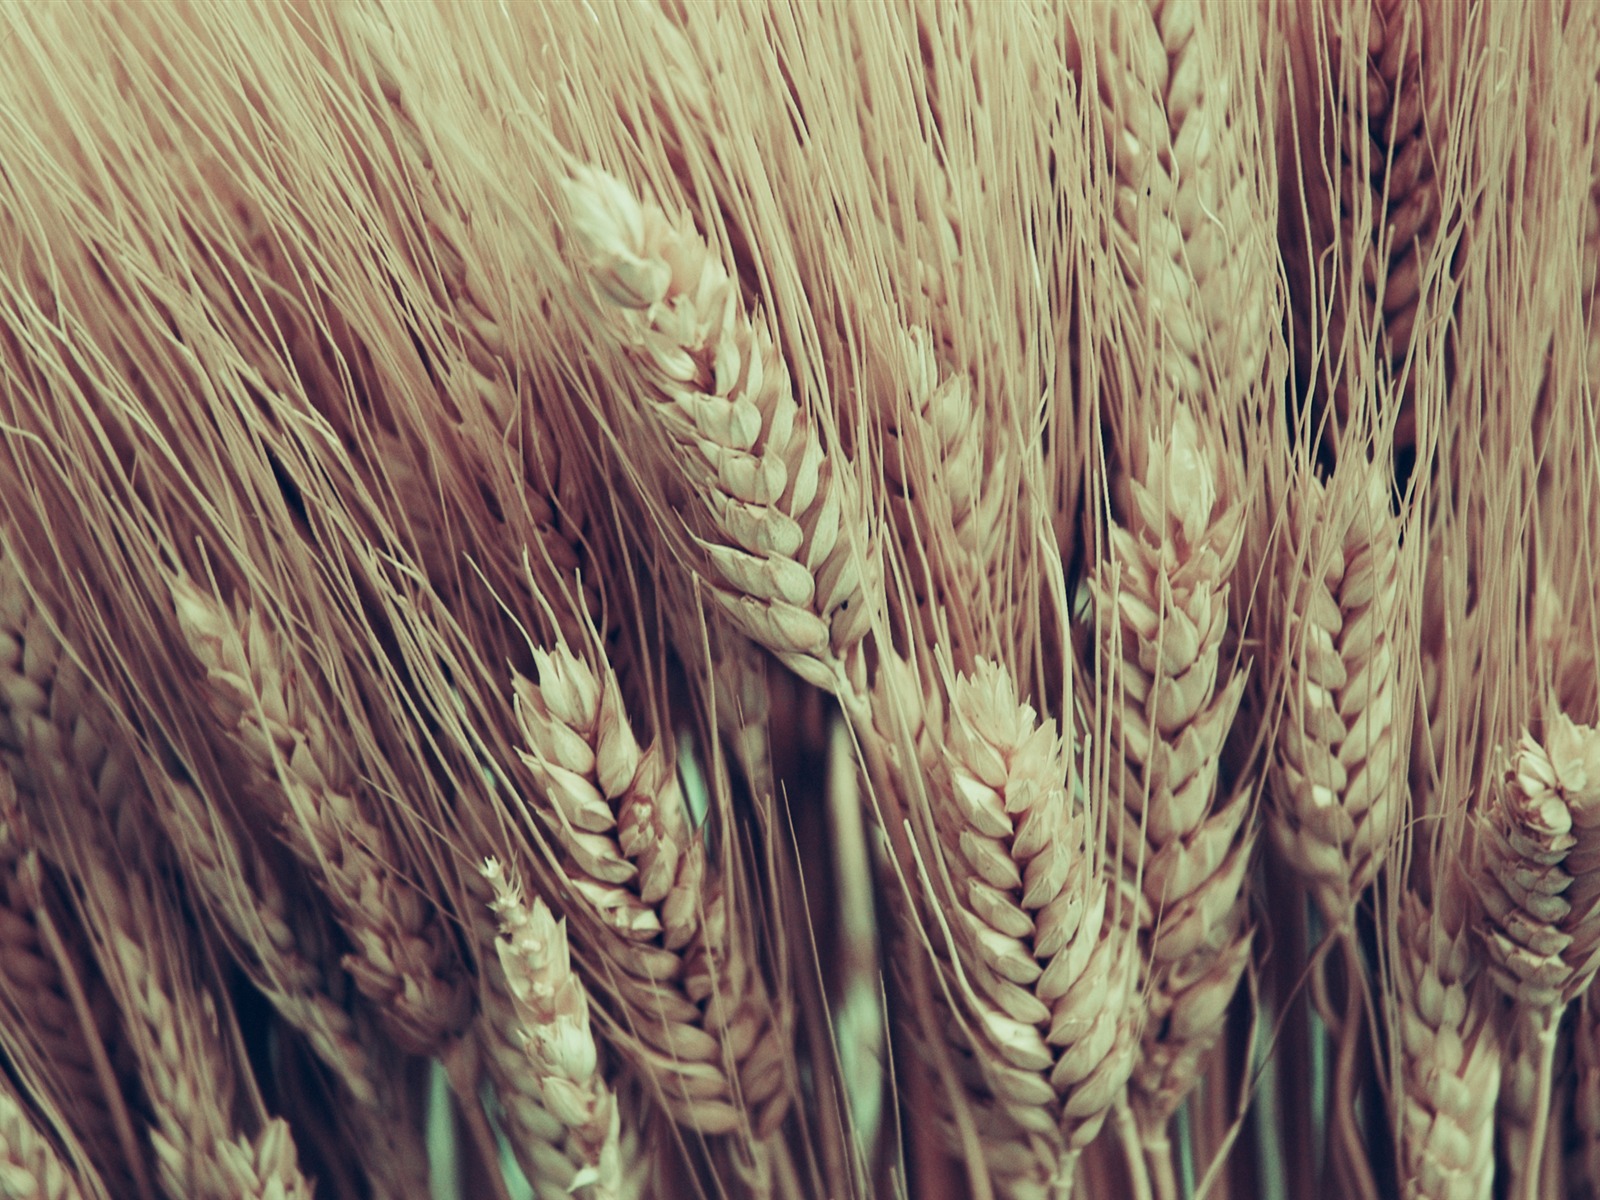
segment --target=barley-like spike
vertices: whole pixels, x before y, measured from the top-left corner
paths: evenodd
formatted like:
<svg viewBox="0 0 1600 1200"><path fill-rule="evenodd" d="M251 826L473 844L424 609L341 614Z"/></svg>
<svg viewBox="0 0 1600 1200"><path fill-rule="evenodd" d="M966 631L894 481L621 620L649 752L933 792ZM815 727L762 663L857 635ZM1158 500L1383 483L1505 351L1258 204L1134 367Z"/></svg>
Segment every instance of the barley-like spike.
<svg viewBox="0 0 1600 1200"><path fill-rule="evenodd" d="M796 402L790 370L766 322L747 313L737 282L685 220L673 221L658 207L641 202L621 181L596 169L584 167L565 183L570 228L585 278L602 310L604 328L639 374L642 418L669 445L673 462L700 498L690 524L700 555L719 584L712 593L740 629L809 681L845 696L862 689L861 642L882 605L882 582L875 549L854 533L869 526L853 466L825 447L811 413Z"/></svg>

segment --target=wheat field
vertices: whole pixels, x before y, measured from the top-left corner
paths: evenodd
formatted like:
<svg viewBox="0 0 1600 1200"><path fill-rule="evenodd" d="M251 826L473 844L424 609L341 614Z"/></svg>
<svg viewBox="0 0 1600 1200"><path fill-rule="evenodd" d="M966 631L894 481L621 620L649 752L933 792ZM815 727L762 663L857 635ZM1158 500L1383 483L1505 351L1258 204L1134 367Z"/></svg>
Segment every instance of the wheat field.
<svg viewBox="0 0 1600 1200"><path fill-rule="evenodd" d="M953 1200L1600 1199L1600 465L1600 7L1589 0L902 0L840 4L682 0L3 0L0 47L0 1196L12 1200Z"/></svg>

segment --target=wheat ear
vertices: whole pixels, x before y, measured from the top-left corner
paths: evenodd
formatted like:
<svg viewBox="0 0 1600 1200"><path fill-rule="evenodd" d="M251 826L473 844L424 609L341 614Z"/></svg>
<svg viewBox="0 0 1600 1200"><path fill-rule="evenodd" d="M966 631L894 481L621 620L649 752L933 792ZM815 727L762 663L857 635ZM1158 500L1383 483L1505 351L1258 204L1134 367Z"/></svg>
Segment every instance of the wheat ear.
<svg viewBox="0 0 1600 1200"><path fill-rule="evenodd" d="M86 990L88 957L79 939L63 937L53 915L45 912L43 867L36 848L29 844L12 777L0 770L0 995L12 1034L25 1039L50 1084L56 1103L111 1183L146 1197L149 1193L128 1112L106 1050L104 1032L113 1023L109 1013L92 1011Z"/></svg>
<svg viewBox="0 0 1600 1200"><path fill-rule="evenodd" d="M515 679L515 712L527 746L521 757L544 796L550 833L567 858L570 891L584 917L604 931L583 942L618 1003L619 1047L639 1072L660 1082L663 1102L678 1121L705 1133L729 1133L750 1122L761 1137L776 1127L786 1103L784 1057L772 1009L755 965L753 947L743 944L724 885L706 859L705 841L692 831L671 756L660 744L641 748L629 725L617 679L607 666L596 670L563 646L535 653L538 681Z"/></svg>
<svg viewBox="0 0 1600 1200"><path fill-rule="evenodd" d="M1284 648L1288 657L1287 712L1272 757L1273 800L1268 828L1277 847L1306 883L1332 929L1344 928L1352 920L1356 900L1377 875L1403 814L1403 775L1397 770L1395 653L1400 525L1389 509L1389 490L1379 470L1371 468L1355 482L1341 472L1328 485L1307 474L1292 500L1291 571Z"/></svg>
<svg viewBox="0 0 1600 1200"><path fill-rule="evenodd" d="M621 1194L622 1175L619 1154L619 1111L616 1097L606 1082L589 1015L590 1001L570 962L564 923L557 922L541 899L524 900L517 879L492 857L481 868L494 893L493 907L501 925L494 946L510 1011L485 1011L485 1019L496 1023L495 1043L515 1045L517 1059L499 1065L505 1079L522 1079L517 1117L523 1136L532 1140L518 1147L536 1185L599 1200L616 1200Z"/></svg>
<svg viewBox="0 0 1600 1200"><path fill-rule="evenodd" d="M1323 386L1312 373L1338 371L1348 353L1374 357L1381 381L1401 381L1399 440L1403 447L1414 439L1412 404L1418 372L1408 366L1419 316L1431 285L1430 268L1444 218L1444 197L1436 172L1443 150L1445 69L1449 61L1449 7L1418 0L1348 0L1340 5L1305 9L1298 30L1298 70L1306 75L1299 93L1309 101L1299 118L1302 149L1310 164L1326 163L1326 173L1309 170L1299 174L1306 181L1327 179L1333 187L1310 189L1304 199L1311 214L1310 243L1288 258L1300 301L1294 304L1296 364L1303 386ZM1355 400L1350 379L1339 378L1330 389L1343 419ZM1327 330L1313 329L1315 314L1327 311ZM1322 279L1331 250L1335 274Z"/></svg>
<svg viewBox="0 0 1600 1200"><path fill-rule="evenodd" d="M1262 380L1272 320L1266 297L1272 280L1271 231L1262 210L1266 198L1255 185L1259 148L1249 144L1245 132L1256 123L1254 95L1234 96L1235 82L1214 24L1220 14L1193 0L1144 0L1097 8L1095 18L1108 20L1110 36L1096 70L1100 117L1116 175L1113 230L1115 260L1125 273L1143 326L1116 350L1123 356L1152 358L1134 366L1146 386L1187 397L1215 396L1230 406L1245 398Z"/></svg>
<svg viewBox="0 0 1600 1200"><path fill-rule="evenodd" d="M421 891L398 872L405 859L386 825L367 816L373 809L336 729L331 728L305 671L286 656L285 647L254 609L234 613L184 578L171 583L179 629L206 671L207 691L219 728L232 739L250 769L252 789L282 821L281 834L325 890L356 950L345 962L361 991L376 1004L394 1037L413 1052L428 1053L465 1028L472 1002L449 935Z"/></svg>
<svg viewBox="0 0 1600 1200"><path fill-rule="evenodd" d="M1119 913L1121 902L1095 855L1092 823L1055 724L1021 701L1008 670L981 659L971 675L959 675L950 689L946 716L934 711L919 735L949 890L927 898L946 913L955 956L938 960L945 993L956 1001L947 1021L958 1054L975 1063L988 1093L1018 1130L1041 1176L1069 1188L1078 1152L1092 1140L1132 1070L1137 1034L1132 944ZM923 921L936 931L943 922L930 911ZM894 689L903 700L917 686L909 683Z"/></svg>
<svg viewBox="0 0 1600 1200"><path fill-rule="evenodd" d="M291 1026L303 1034L319 1059L332 1070L358 1106L370 1106L378 1102L372 1063L360 1042L352 1018L330 987L332 982L304 915L293 911L288 893L274 866L250 840L192 786L152 767L147 774L158 819L218 925L230 938L235 958L263 995Z"/></svg>
<svg viewBox="0 0 1600 1200"><path fill-rule="evenodd" d="M1557 1027L1565 1007L1588 987L1600 965L1600 728L1578 725L1557 709L1546 723L1541 740L1525 733L1497 784L1486 815L1481 821L1473 880L1487 919L1482 941L1492 980L1512 1001L1510 1038L1519 1079L1507 1098L1513 1102L1501 1116L1514 1151L1510 1159L1513 1195L1536 1196L1549 1109Z"/></svg>
<svg viewBox="0 0 1600 1200"><path fill-rule="evenodd" d="M1006 583L997 577L1006 529L1002 517L1006 490L984 487L984 481L1009 473L1003 438L993 436L968 374L943 368L928 331L912 328L898 330L899 361L877 388L884 439L881 456L890 513L916 609L923 644L951 647L958 667L970 668L970 650L1007 644L1010 631L991 628Z"/></svg>
<svg viewBox="0 0 1600 1200"><path fill-rule="evenodd" d="M1134 1078L1136 1109L1144 1135L1157 1147L1164 1145L1164 1128L1198 1076L1200 1058L1215 1040L1221 1016L1248 961L1250 937L1245 925L1244 876L1250 857L1250 788L1243 789L1222 805L1215 802L1221 751L1245 688L1245 671L1229 673L1221 655L1229 618L1228 585L1240 549L1242 509L1234 486L1186 405L1178 406L1167 437L1148 446L1146 478L1130 480L1127 521L1110 529L1110 557L1100 565L1093 587L1107 641L1104 660L1117 682L1108 697L1110 746L1122 755L1124 769L1116 775L1122 815L1121 845L1128 879L1138 881L1145 901L1141 923L1149 979L1144 1052Z"/></svg>
<svg viewBox="0 0 1600 1200"><path fill-rule="evenodd" d="M1478 971L1466 929L1451 933L1443 916L1432 912L1417 894L1408 892L1401 898L1396 947L1394 1002L1400 1066L1398 1142L1401 1195L1408 1200L1487 1200L1493 1184L1495 1098L1500 1088L1501 1050L1498 1033L1476 994Z"/></svg>
<svg viewBox="0 0 1600 1200"><path fill-rule="evenodd" d="M737 282L684 218L674 222L657 206L641 203L621 181L594 168L581 168L565 184L570 227L584 276L603 314L601 326L637 372L641 416L670 449L666 452L697 498L689 525L717 584L711 593L745 635L765 646L805 679L842 695L859 695L863 686L862 640L883 603L875 550L855 532L867 528L862 492L851 465L826 449L810 412L797 404L788 366L766 322L748 314Z"/></svg>
<svg viewBox="0 0 1600 1200"><path fill-rule="evenodd" d="M0 1194L15 1200L84 1200L86 1192L78 1186L78 1170L65 1162L48 1135L37 1124L8 1080L0 1076ZM91 1189L90 1195L99 1194L99 1189Z"/></svg>

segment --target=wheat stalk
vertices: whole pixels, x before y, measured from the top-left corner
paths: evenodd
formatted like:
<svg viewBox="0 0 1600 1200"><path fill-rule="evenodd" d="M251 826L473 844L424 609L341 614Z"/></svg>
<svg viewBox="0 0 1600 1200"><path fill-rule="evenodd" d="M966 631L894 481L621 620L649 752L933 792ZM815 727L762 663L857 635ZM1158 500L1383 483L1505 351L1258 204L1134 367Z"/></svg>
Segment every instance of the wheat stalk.
<svg viewBox="0 0 1600 1200"><path fill-rule="evenodd" d="M788 367L767 325L747 313L736 281L687 224L638 199L617 178L586 166L564 183L569 225L584 277L601 309L602 327L638 373L642 417L671 450L672 468L688 482L694 502L695 557L704 559L719 584L711 594L741 630L810 682L843 695L859 695L863 685L860 645L882 603L874 550L858 537L866 524L860 487L848 463L825 447L812 414L797 403Z"/></svg>
<svg viewBox="0 0 1600 1200"><path fill-rule="evenodd" d="M619 1009L619 1047L636 1068L661 1084L663 1102L678 1120L704 1133L726 1133L749 1126L762 1136L774 1129L786 1103L784 1063L773 1012L747 945L742 944L726 888L707 859L703 840L693 834L671 757L659 744L645 749L634 739L614 674L604 666L597 670L564 646L534 654L539 680L515 679L515 710L526 744L522 759L547 801L547 824L569 863L567 884L585 918L599 927L585 947L597 957Z"/></svg>

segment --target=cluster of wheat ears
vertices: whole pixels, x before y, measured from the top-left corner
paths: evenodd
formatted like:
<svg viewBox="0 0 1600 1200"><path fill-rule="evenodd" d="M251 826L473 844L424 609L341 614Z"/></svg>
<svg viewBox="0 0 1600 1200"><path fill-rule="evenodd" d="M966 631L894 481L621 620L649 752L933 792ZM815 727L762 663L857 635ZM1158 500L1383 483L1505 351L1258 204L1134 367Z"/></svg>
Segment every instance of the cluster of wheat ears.
<svg viewBox="0 0 1600 1200"><path fill-rule="evenodd" d="M1600 570L1600 5L1466 0L781 3L102 0L0 7L0 1196L36 1200L832 1198L1595 1197L1600 1190Z"/></svg>

